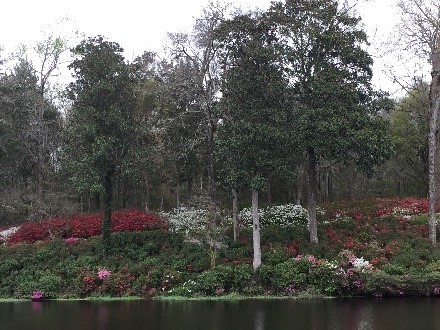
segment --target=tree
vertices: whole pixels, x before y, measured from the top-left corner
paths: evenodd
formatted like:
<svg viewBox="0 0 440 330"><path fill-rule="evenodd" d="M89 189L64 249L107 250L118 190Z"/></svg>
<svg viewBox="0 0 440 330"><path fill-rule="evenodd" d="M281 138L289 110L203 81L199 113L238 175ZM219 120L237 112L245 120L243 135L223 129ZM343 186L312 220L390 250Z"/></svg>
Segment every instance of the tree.
<svg viewBox="0 0 440 330"><path fill-rule="evenodd" d="M133 119L134 99L132 78L129 65L125 61L122 55L123 49L116 43L107 41L101 36L85 39L72 50L75 59L68 67L73 70L73 76L77 80L69 85L69 97L73 102L72 107L67 117L65 155L70 172L72 182L77 189L95 191L100 193L102 198L104 211L102 227L103 243L106 252L110 247L111 219L113 184L114 177L130 165L126 163L128 151L132 148L137 148L132 143L134 132L134 123Z"/></svg>
<svg viewBox="0 0 440 330"><path fill-rule="evenodd" d="M273 3L269 11L280 36L279 44L282 49L286 71L293 86L296 99L301 108L298 119L298 134L302 147L307 152L308 160L310 241L318 243L316 214L317 194L317 165L321 158L346 163L352 159L357 165L366 171L370 171L374 165L381 163L390 153L390 144L386 132L386 123L379 114L391 105L381 94L373 92L371 84L373 58L364 50L367 43L366 35L359 26L360 19L351 15L349 10L344 5L340 8L335 0L288 0L284 2Z"/></svg>
<svg viewBox="0 0 440 330"><path fill-rule="evenodd" d="M35 48L37 54L39 58L39 67L36 71L38 79L38 94L35 104L36 108L35 115L35 120L36 128L34 133L37 144L35 159L37 159L37 195L41 206L43 205L44 195L45 165L47 161L46 153L49 148L53 154L59 145L54 145L54 141L49 139L49 131L48 122L44 118L50 110L46 100L49 100L51 90L49 85L51 76L58 68L62 53L67 50L66 41L59 37L50 34L45 40L38 42ZM58 122L54 124L60 124L60 120Z"/></svg>
<svg viewBox="0 0 440 330"><path fill-rule="evenodd" d="M0 129L2 133L0 140L1 166L1 181L3 187L8 187L9 193L3 196L6 205L13 205L17 208L20 215L36 219L47 214L48 208L46 208L40 195L42 182L40 179L42 174L48 175L56 171L54 156L59 145L58 137L61 129L60 115L54 104L46 95L40 93L40 85L34 66L23 56L13 69L0 77Z"/></svg>
<svg viewBox="0 0 440 330"><path fill-rule="evenodd" d="M401 0L398 4L401 14L401 25L399 31L403 41L405 49L412 51L419 57L426 60L431 65L431 78L429 94L429 122L428 145L429 150L428 163L429 170L428 183L428 201L429 205L428 212L429 234L432 245L437 245L435 208L436 198L436 153L438 134L438 120L440 104L440 3L435 0Z"/></svg>
<svg viewBox="0 0 440 330"><path fill-rule="evenodd" d="M386 167L396 179L395 180L397 186L395 192L399 195L415 195L422 196L427 194L428 189L428 131L429 109L429 85L423 82L419 82L412 87L405 96L399 101L390 113L390 127L391 137L394 147L395 153L390 159L390 164Z"/></svg>
<svg viewBox="0 0 440 330"><path fill-rule="evenodd" d="M219 78L220 68L217 53L221 46L214 37L214 31L225 18L227 7L221 5L219 1L210 1L204 9L201 17L197 19L191 34L170 34L172 45L171 55L178 64L183 66L188 72L187 79L183 80L184 84L179 86L180 92L186 90L185 97L190 96L190 102L185 104L181 115L186 114L190 116L198 115L200 119L197 128L201 134L198 138L203 143L203 160L206 170L210 217L209 230L213 230L216 225L216 190L214 162L214 138L217 122L215 109L219 96Z"/></svg>
<svg viewBox="0 0 440 330"><path fill-rule="evenodd" d="M291 164L292 148L291 134L292 114L290 108L288 82L284 79L282 69L277 63L277 54L275 50L276 39L269 23L262 14L237 15L233 20L226 22L219 31L219 37L224 46L223 54L224 68L222 91L223 96L220 105L222 121L216 139L217 151L217 159L221 162L220 173L223 181L232 188L247 187L252 191L253 243L254 256L253 261L253 269L255 274L261 264L260 227L258 211L258 192L266 188L269 176L274 173L283 173Z"/></svg>

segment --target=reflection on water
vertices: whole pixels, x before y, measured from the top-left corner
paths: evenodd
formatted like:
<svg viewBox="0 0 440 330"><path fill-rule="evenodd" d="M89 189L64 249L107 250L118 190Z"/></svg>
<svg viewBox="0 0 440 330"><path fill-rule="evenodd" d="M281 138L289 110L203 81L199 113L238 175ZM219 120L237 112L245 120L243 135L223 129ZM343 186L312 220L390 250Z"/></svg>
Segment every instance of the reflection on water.
<svg viewBox="0 0 440 330"><path fill-rule="evenodd" d="M231 329L253 329L257 330L288 329L309 329L313 330L328 329L335 330L404 329L440 329L440 300L429 298L407 299L380 299L376 300L360 299L298 300L277 300L217 301L158 302L152 301L110 302L88 302L84 301L58 302L54 301L30 302L0 303L0 330L41 329L76 329L155 329L189 329L193 330L202 329L214 330Z"/></svg>
<svg viewBox="0 0 440 330"><path fill-rule="evenodd" d="M264 330L264 309L260 308L255 311L255 324L254 329L257 330Z"/></svg>

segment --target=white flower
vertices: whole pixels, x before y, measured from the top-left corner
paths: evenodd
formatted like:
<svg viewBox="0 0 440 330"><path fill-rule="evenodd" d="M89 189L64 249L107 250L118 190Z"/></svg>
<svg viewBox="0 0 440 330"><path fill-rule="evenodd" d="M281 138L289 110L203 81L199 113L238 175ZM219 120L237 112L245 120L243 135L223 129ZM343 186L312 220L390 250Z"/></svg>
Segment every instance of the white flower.
<svg viewBox="0 0 440 330"><path fill-rule="evenodd" d="M371 269L372 267L370 263L362 257L360 258L355 258L353 262L353 267L358 270L364 270Z"/></svg>

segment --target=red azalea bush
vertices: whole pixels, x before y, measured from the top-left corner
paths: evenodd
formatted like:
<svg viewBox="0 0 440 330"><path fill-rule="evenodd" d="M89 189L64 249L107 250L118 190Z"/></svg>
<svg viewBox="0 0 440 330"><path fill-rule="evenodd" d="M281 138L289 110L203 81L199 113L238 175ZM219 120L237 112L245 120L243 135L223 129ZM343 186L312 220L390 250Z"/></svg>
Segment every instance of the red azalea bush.
<svg viewBox="0 0 440 330"><path fill-rule="evenodd" d="M145 212L140 210L128 209L123 210L119 210L112 213L112 231L139 231L157 229L168 229L168 224L161 218L154 214Z"/></svg>
<svg viewBox="0 0 440 330"><path fill-rule="evenodd" d="M371 218L392 215L412 215L424 213L427 213L428 209L428 202L426 198L408 197L398 199L396 198L378 198L353 201L341 201L333 203L328 203L323 206L324 211L327 218L340 218L346 216L356 219L365 218ZM437 205L436 212L440 211L440 205Z"/></svg>
<svg viewBox="0 0 440 330"><path fill-rule="evenodd" d="M76 214L66 218L56 217L43 220L39 222L29 222L22 224L18 230L8 238L7 243L12 244L20 242L25 242L32 243L57 237L68 238L66 237L85 238L100 235L102 226L102 213L94 213L92 214ZM112 231L137 231L159 229L167 229L168 225L166 221L154 214L139 210L129 209L124 210L120 210L112 212Z"/></svg>

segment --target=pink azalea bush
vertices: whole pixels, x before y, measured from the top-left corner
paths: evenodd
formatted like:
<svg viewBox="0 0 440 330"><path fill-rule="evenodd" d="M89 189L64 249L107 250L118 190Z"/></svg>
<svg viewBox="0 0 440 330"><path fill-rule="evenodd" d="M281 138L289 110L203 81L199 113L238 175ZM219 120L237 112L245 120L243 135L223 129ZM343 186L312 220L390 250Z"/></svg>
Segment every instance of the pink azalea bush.
<svg viewBox="0 0 440 330"><path fill-rule="evenodd" d="M39 300L43 298L44 296L44 292L40 290L36 290L35 292L34 290L31 296L31 299L34 300Z"/></svg>
<svg viewBox="0 0 440 330"><path fill-rule="evenodd" d="M100 269L97 273L98 278L101 280L102 280L107 277L110 276L111 272L104 268L102 269Z"/></svg>

